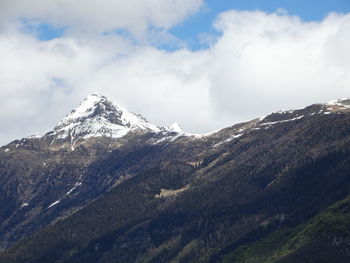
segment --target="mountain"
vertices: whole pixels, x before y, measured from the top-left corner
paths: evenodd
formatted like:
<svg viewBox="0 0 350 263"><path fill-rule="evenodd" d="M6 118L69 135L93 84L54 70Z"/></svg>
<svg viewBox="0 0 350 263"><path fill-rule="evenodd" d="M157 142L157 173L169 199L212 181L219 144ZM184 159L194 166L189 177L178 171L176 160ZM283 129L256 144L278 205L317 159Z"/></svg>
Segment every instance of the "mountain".
<svg viewBox="0 0 350 263"><path fill-rule="evenodd" d="M50 135L54 137L55 140L69 140L73 146L77 141L81 141L93 137L101 137L120 138L124 136L129 132L137 130L151 132L160 132L161 129L150 123L140 115L131 112L125 108L117 105L105 97L97 94L92 94L86 98L83 102L60 122L59 122Z"/></svg>
<svg viewBox="0 0 350 263"><path fill-rule="evenodd" d="M3 207L0 212L0 247L4 248L26 235L35 231L46 225L65 217L79 209L115 184L136 172L143 164L137 161L138 155L133 161L132 168L125 169L121 174L109 175L102 178L86 175L95 162L104 160L112 151L124 147L126 151L120 151L120 159L116 161L127 165L129 156L137 145L145 145L145 140L169 140L179 135L178 128L158 127L150 123L140 115L131 112L127 109L117 105L104 96L93 94L84 99L81 104L56 125L53 130L42 136L32 136L11 142L0 149L0 181L1 185L0 200ZM134 138L145 137L143 141Z"/></svg>
<svg viewBox="0 0 350 263"><path fill-rule="evenodd" d="M179 125L168 127L157 127L149 123L142 117L114 104L108 99L99 95L91 95L57 125L53 131L41 136L14 141L0 149L0 238L3 251L0 255L0 262L211 262L350 262L350 256L350 100L342 99L323 104L315 104L303 109L278 112L243 123L237 124L206 135L193 135L183 132Z"/></svg>

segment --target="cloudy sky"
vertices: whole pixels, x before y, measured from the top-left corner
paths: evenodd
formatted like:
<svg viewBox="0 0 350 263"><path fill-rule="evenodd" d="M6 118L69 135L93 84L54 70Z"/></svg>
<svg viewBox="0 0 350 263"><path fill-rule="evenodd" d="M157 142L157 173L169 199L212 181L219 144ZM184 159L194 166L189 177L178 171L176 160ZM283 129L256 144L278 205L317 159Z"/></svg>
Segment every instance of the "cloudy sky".
<svg viewBox="0 0 350 263"><path fill-rule="evenodd" d="M302 107L313 103L326 102L335 98L350 97L350 0L312 0L308 1L266 0L228 1L222 0L70 0L0 0L0 146L14 139L48 131L86 96L92 93L100 93L144 116L150 121L162 127L178 121L186 131L197 133L207 132L227 125L261 116L274 111Z"/></svg>

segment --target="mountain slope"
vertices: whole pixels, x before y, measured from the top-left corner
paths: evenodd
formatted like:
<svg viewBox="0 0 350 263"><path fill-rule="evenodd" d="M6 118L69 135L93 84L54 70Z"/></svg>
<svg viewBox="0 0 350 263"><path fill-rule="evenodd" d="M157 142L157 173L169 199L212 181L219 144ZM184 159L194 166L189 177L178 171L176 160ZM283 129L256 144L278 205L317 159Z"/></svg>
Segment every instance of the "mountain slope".
<svg viewBox="0 0 350 263"><path fill-rule="evenodd" d="M170 139L179 134L168 128L159 128L149 123L141 116L133 113L122 107L116 105L104 96L93 94L85 99L81 105L64 118L54 129L43 136L29 137L14 141L0 149L0 199L2 206L0 210L0 249L5 248L28 234L69 215L82 207L107 190L119 181L132 176L144 163L139 159L144 159L139 149L145 148L144 141L138 141L134 138L147 134L147 140L154 139ZM102 162L110 155L112 151L118 152L118 159L116 163L121 164L120 172L96 179L89 171L97 161Z"/></svg>
<svg viewBox="0 0 350 263"><path fill-rule="evenodd" d="M85 201L85 205L73 214L30 236L19 242L0 256L0 262L204 262L256 262L296 262L302 258L317 262L321 258L315 252L315 243L323 241L323 257L337 255L338 262L348 262L349 258L346 227L349 223L346 208L347 201L339 202L350 194L350 112L348 100L341 100L326 104L313 105L301 110L274 113L264 118L232 126L205 136L194 136L166 131L130 134L119 139L102 155L85 168L83 187L72 202ZM77 145L72 154L90 148L90 142ZM337 215L328 224L317 224L330 213ZM69 206L69 202L63 200L55 206L58 210L65 206ZM318 239L314 233L325 233L326 239ZM336 221L342 227L332 231ZM96 193L91 186L99 186L100 192ZM263 247L264 253L259 253L258 247ZM303 242L304 237L309 238L310 242Z"/></svg>
<svg viewBox="0 0 350 263"><path fill-rule="evenodd" d="M272 233L252 244L241 247L234 252L225 257L224 262L250 263L281 262L325 262L329 263L344 262L349 258L350 249L348 244L350 239L349 226L350 228L350 196L338 202L333 205L306 222L292 227L284 227Z"/></svg>

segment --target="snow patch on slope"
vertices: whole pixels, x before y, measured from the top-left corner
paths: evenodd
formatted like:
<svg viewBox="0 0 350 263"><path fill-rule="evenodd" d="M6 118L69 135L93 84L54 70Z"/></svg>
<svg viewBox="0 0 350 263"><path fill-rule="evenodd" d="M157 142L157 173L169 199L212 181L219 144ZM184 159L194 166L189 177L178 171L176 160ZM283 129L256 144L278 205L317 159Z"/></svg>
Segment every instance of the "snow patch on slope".
<svg viewBox="0 0 350 263"><path fill-rule="evenodd" d="M28 204L30 203L25 202L21 205L20 209L25 207L30 205Z"/></svg>
<svg viewBox="0 0 350 263"><path fill-rule="evenodd" d="M78 186L82 185L82 183L80 182L78 182L76 183L75 184L65 195L68 195L72 193Z"/></svg>
<svg viewBox="0 0 350 263"><path fill-rule="evenodd" d="M347 111L347 113L350 109L350 99L348 98L341 98L343 99L332 100L328 102L328 103L324 105L327 106L327 109L322 113L326 115L333 113L341 114L341 112Z"/></svg>
<svg viewBox="0 0 350 263"><path fill-rule="evenodd" d="M304 115L302 115L294 118L283 120L271 122L261 123L260 126L269 126L274 125L280 123L290 122L293 121L298 120L304 117Z"/></svg>
<svg viewBox="0 0 350 263"><path fill-rule="evenodd" d="M81 182L82 176L82 174L81 174L78 179L78 180L75 184L65 195L69 195L78 187L82 185L82 180Z"/></svg>
<svg viewBox="0 0 350 263"><path fill-rule="evenodd" d="M244 134L242 133L238 134L235 134L226 139L219 142L213 145L212 147L215 148L223 144L233 141L233 140L238 138L242 136Z"/></svg>
<svg viewBox="0 0 350 263"><path fill-rule="evenodd" d="M47 207L50 208L58 204L59 202L60 204L60 200L58 200L54 202Z"/></svg>
<svg viewBox="0 0 350 263"><path fill-rule="evenodd" d="M168 127L165 127L164 130L166 131L180 133L184 133L183 129L181 127L178 123L174 123Z"/></svg>
<svg viewBox="0 0 350 263"><path fill-rule="evenodd" d="M343 99L338 99L329 101L327 104L328 105L334 105L346 107L350 108L350 99L348 98L341 98Z"/></svg>

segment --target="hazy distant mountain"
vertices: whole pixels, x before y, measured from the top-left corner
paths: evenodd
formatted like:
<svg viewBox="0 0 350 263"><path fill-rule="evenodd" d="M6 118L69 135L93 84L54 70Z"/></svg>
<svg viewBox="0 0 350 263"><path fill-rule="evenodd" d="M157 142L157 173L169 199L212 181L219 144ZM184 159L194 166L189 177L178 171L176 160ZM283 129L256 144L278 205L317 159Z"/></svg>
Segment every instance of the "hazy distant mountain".
<svg viewBox="0 0 350 263"><path fill-rule="evenodd" d="M106 97L94 94L88 97L50 132L42 136L34 136L14 141L0 148L0 240L3 252L0 256L0 262L211 262L350 262L350 100L342 99L323 104L316 104L302 109L273 113L265 117L234 125L206 135L194 135L184 132L177 123L169 127L157 127L141 116L115 104Z"/></svg>

